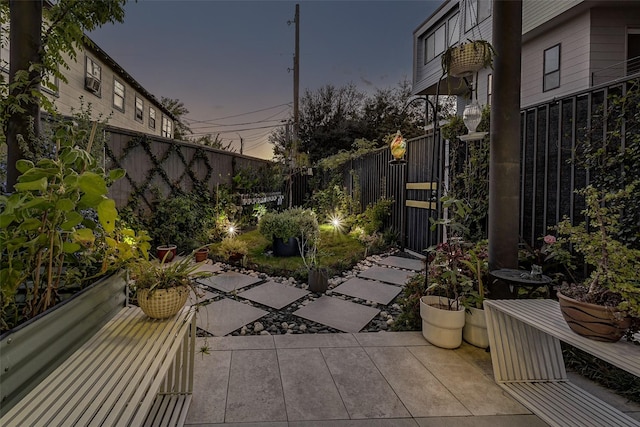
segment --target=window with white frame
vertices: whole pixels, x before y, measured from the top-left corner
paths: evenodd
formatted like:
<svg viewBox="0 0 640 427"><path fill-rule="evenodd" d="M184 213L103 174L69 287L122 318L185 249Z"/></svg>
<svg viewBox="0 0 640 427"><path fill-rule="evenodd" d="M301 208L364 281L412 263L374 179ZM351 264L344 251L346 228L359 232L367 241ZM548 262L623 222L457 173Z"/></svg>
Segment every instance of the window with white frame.
<svg viewBox="0 0 640 427"><path fill-rule="evenodd" d="M167 117L163 115L162 117L161 130L161 136L168 138L172 138L172 121Z"/></svg>
<svg viewBox="0 0 640 427"><path fill-rule="evenodd" d="M94 94L100 97L101 91L101 67L98 63L88 56L86 56L86 66L85 85L85 89Z"/></svg>
<svg viewBox="0 0 640 427"><path fill-rule="evenodd" d="M143 109L144 107L142 98L140 98L136 93L135 98L135 120L140 121L138 122L143 122Z"/></svg>
<svg viewBox="0 0 640 427"><path fill-rule="evenodd" d="M113 95L113 106L120 111L124 112L125 108L125 87L123 83L114 78Z"/></svg>
<svg viewBox="0 0 640 427"><path fill-rule="evenodd" d="M544 63L543 92L558 88L560 85L560 44L558 44L544 51Z"/></svg>
<svg viewBox="0 0 640 427"><path fill-rule="evenodd" d="M470 30L477 25L486 19L491 16L492 0L466 0L465 17L465 32Z"/></svg>
<svg viewBox="0 0 640 427"><path fill-rule="evenodd" d="M446 48L446 24L443 24L439 27L431 34L425 39L425 64L435 58L439 55L443 53Z"/></svg>
<svg viewBox="0 0 640 427"><path fill-rule="evenodd" d="M487 105L491 105L492 99L492 74L488 74L487 81Z"/></svg>
<svg viewBox="0 0 640 427"><path fill-rule="evenodd" d="M156 129L156 111L153 107L149 107L149 127L152 129Z"/></svg>
<svg viewBox="0 0 640 427"><path fill-rule="evenodd" d="M459 13L455 13L452 17L448 19L448 30L447 43L447 47L453 45L459 41L460 31Z"/></svg>

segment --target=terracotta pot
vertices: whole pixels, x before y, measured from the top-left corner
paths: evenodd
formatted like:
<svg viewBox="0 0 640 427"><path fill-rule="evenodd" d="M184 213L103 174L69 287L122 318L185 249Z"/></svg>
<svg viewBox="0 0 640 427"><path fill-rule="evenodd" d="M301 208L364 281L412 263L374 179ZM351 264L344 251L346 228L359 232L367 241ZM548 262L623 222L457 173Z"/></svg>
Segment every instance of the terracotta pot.
<svg viewBox="0 0 640 427"><path fill-rule="evenodd" d="M477 347L486 349L489 345L486 320L484 310L472 307L470 307L465 313L465 324L463 328L463 337L464 341Z"/></svg>
<svg viewBox="0 0 640 427"><path fill-rule="evenodd" d="M442 304L447 304L451 302L447 298L435 296L425 296L420 299L420 312L422 320L422 331L424 338L432 344L442 348L453 349L459 347L462 342L462 330L465 323L465 309L460 303L457 310L451 310L440 308Z"/></svg>
<svg viewBox="0 0 640 427"><path fill-rule="evenodd" d="M156 252L157 259L161 262L171 262L177 255L177 245L162 245L157 247Z"/></svg>
<svg viewBox="0 0 640 427"><path fill-rule="evenodd" d="M557 294L559 301L562 314L564 318L571 330L580 335L594 340L608 342L616 342L622 337L631 324L631 319L615 308L582 302L566 296L559 292Z"/></svg>
<svg viewBox="0 0 640 427"><path fill-rule="evenodd" d="M207 248L203 248L205 249L201 249L197 250L194 254L195 260L197 262L201 262L206 261L208 257L209 251Z"/></svg>
<svg viewBox="0 0 640 427"><path fill-rule="evenodd" d="M245 255L244 254L235 252L229 255L229 262L238 262L242 261Z"/></svg>

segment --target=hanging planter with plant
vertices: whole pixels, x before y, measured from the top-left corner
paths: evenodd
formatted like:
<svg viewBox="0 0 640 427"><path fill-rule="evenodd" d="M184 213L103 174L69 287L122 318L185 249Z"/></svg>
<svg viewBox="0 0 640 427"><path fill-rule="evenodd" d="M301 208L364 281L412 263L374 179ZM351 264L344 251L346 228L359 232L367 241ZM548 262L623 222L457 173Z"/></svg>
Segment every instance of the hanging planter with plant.
<svg viewBox="0 0 640 427"><path fill-rule="evenodd" d="M470 76L484 68L493 68L493 59L496 53L492 45L487 40L476 40L449 47L442 55L441 62L443 73L450 76L460 78Z"/></svg>

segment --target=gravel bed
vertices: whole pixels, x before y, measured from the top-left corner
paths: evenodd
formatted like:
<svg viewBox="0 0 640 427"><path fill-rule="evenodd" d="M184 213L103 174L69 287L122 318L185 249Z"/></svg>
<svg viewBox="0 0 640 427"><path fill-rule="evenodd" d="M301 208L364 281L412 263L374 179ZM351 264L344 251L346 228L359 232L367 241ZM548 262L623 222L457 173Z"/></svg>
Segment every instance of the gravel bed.
<svg viewBox="0 0 640 427"><path fill-rule="evenodd" d="M268 311L268 314L254 322L232 332L227 336L262 335L269 335L315 333L342 333L338 330L291 314L300 308L321 297L321 293L311 293L279 310L236 296L236 292L225 293L212 289L210 290L221 295L202 303L204 304L224 298L229 298ZM401 256L407 255L397 250L383 254L370 256L361 261L350 270L329 279L329 286L325 295L368 306L378 309L380 313L363 328L360 332L374 332L390 330L401 310L397 302L402 295L402 292L387 305L348 296L333 292L334 288L372 266L377 266L380 259L390 255ZM308 285L291 277L268 276L266 274L229 265L223 264L225 271L234 271L262 279L262 281L250 286L240 289L243 291L260 285L267 281L272 281L307 290ZM198 336L211 336L208 332L198 329Z"/></svg>

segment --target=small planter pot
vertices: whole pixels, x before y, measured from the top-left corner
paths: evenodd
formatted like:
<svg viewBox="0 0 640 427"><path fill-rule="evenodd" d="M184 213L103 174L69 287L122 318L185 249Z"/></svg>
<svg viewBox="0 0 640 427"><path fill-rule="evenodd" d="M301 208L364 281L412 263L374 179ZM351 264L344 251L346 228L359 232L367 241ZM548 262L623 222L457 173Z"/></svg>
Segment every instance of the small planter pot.
<svg viewBox="0 0 640 427"><path fill-rule="evenodd" d="M137 295L138 304L144 313L148 316L155 319L164 319L175 315L184 307L190 291L188 287L184 286L166 289L157 289L151 292L147 289L142 289L138 290Z"/></svg>
<svg viewBox="0 0 640 427"><path fill-rule="evenodd" d="M420 299L420 312L422 320L422 331L424 338L432 344L442 348L451 349L458 348L462 342L462 329L465 323L465 308L460 304L458 310L448 310L448 307L439 308L451 301L446 298L435 296L425 296Z"/></svg>
<svg viewBox="0 0 640 427"><path fill-rule="evenodd" d="M326 269L313 269L308 271L308 288L311 292L320 293L324 293L328 288L328 273Z"/></svg>
<svg viewBox="0 0 640 427"><path fill-rule="evenodd" d="M281 257L285 257L300 256L300 253L297 239L294 237L289 238L286 242L283 239L274 237L273 244L273 252L274 256Z"/></svg>
<svg viewBox="0 0 640 427"><path fill-rule="evenodd" d="M465 324L463 328L463 340L470 344L480 348L486 349L489 345L486 321L484 310L471 307L465 313Z"/></svg>
<svg viewBox="0 0 640 427"><path fill-rule="evenodd" d="M202 262L207 260L208 258L209 253L209 249L205 248L197 250L194 254L195 260L197 262Z"/></svg>
<svg viewBox="0 0 640 427"><path fill-rule="evenodd" d="M177 255L177 245L162 245L157 247L156 252L156 256L160 262L171 262Z"/></svg>
<svg viewBox="0 0 640 427"><path fill-rule="evenodd" d="M562 314L564 318L571 330L580 335L593 340L607 342L617 342L625 334L626 330L630 327L631 319L620 312L611 307L602 306L583 302L573 299L558 292L557 294Z"/></svg>
<svg viewBox="0 0 640 427"><path fill-rule="evenodd" d="M233 253L229 255L228 261L231 263L236 263L241 262L244 258L245 255L241 253Z"/></svg>

